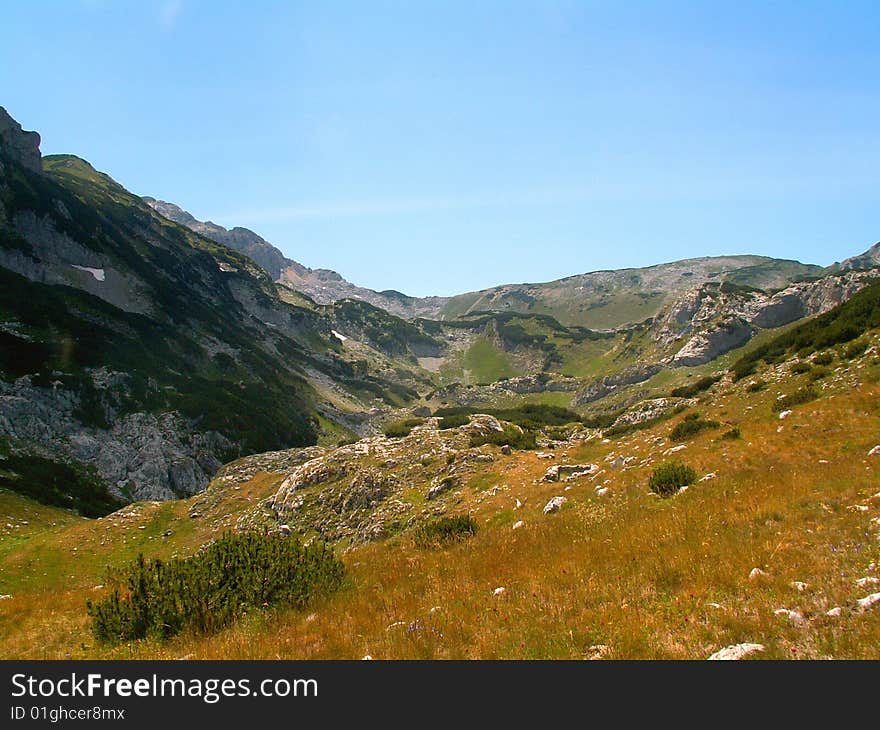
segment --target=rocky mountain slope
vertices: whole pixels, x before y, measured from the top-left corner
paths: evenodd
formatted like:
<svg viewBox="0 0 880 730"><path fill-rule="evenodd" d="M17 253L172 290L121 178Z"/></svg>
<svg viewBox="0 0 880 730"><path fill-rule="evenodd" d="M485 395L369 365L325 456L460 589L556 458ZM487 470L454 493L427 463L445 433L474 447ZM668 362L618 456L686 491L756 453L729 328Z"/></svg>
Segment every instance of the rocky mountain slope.
<svg viewBox="0 0 880 730"><path fill-rule="evenodd" d="M345 299L361 300L403 318L430 317L437 315L448 299L440 297L414 298L396 291L379 292L352 284L335 271L324 269L311 269L285 256L281 251L247 228L235 227L229 230L212 222L201 222L177 205L145 196L144 201L163 216L183 225L200 234L249 256L276 281L305 294L318 304L330 304Z"/></svg>
<svg viewBox="0 0 880 730"><path fill-rule="evenodd" d="M274 283L250 258L172 222L81 159L63 154L40 159L37 134L23 131L3 111L0 157L0 438L12 451L91 467L96 488L120 498L166 498L199 492L222 462L240 454L346 436L346 412L364 410L378 398L400 405L415 396L400 380L407 375L398 368L390 382L367 361L354 362L333 333L336 316L282 301Z"/></svg>

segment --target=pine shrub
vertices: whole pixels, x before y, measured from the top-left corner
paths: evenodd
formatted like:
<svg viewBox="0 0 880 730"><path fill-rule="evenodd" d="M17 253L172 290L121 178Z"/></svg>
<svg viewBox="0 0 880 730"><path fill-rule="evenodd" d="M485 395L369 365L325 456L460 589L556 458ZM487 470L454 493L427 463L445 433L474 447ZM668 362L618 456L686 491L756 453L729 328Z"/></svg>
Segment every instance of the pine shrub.
<svg viewBox="0 0 880 730"><path fill-rule="evenodd" d="M417 528L414 533L414 538L416 545L423 548L438 547L469 538L476 534L478 526L475 520L469 515L457 515L440 517L424 523Z"/></svg>
<svg viewBox="0 0 880 730"><path fill-rule="evenodd" d="M694 483L697 479L697 474L694 469L679 462L665 462L654 469L649 481L650 489L660 495L667 496L674 494L682 487Z"/></svg>
<svg viewBox="0 0 880 730"><path fill-rule="evenodd" d="M247 612L275 606L303 607L315 596L331 592L341 586L345 568L330 548L318 543L305 546L294 538L247 532L226 534L191 557L163 561L158 559L146 560L141 554L128 568L124 588L117 586L108 597L98 603L86 602L93 636L101 643L114 643L154 636L164 639L185 630L200 634L210 634L223 628Z"/></svg>

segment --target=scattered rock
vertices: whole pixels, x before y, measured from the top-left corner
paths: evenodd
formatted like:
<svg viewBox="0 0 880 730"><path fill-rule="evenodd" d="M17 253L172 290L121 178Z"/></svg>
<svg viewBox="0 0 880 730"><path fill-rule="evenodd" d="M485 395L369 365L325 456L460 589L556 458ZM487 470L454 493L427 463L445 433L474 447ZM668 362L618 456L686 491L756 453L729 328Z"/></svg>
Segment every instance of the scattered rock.
<svg viewBox="0 0 880 730"><path fill-rule="evenodd" d="M369 661L373 659L371 655L364 655L362 658L363 661Z"/></svg>
<svg viewBox="0 0 880 730"><path fill-rule="evenodd" d="M285 524L281 524L278 528L282 535L289 536L291 533L291 529L289 525Z"/></svg>
<svg viewBox="0 0 880 730"><path fill-rule="evenodd" d="M0 594L0 600L8 600L13 598L14 597L10 594Z"/></svg>
<svg viewBox="0 0 880 730"><path fill-rule="evenodd" d="M595 490L596 495L599 496L603 496L609 492L610 491L608 487L600 487Z"/></svg>
<svg viewBox="0 0 880 730"><path fill-rule="evenodd" d="M553 496L547 503L543 509L543 514L549 514L557 512L568 500L563 496Z"/></svg>
<svg viewBox="0 0 880 730"><path fill-rule="evenodd" d="M834 607L825 612L825 616L835 618L841 616L842 611L841 607L837 606L839 607Z"/></svg>
<svg viewBox="0 0 880 730"><path fill-rule="evenodd" d="M800 592L804 592L809 588L809 584L801 581L794 581L790 583L791 587L795 589Z"/></svg>
<svg viewBox="0 0 880 730"><path fill-rule="evenodd" d="M426 494L426 500L431 501L441 494L456 486L456 479L450 476L446 476L436 481L429 489Z"/></svg>
<svg viewBox="0 0 880 730"><path fill-rule="evenodd" d="M710 472L705 475L698 480L701 482L707 481L717 477L717 473L715 472Z"/></svg>
<svg viewBox="0 0 880 730"><path fill-rule="evenodd" d="M500 450L502 455L507 455L505 456L511 455L512 451L511 447L507 444L503 444L505 445L502 445Z"/></svg>
<svg viewBox="0 0 880 730"><path fill-rule="evenodd" d="M516 530L524 526L524 521L520 520L513 524L512 529Z"/></svg>
<svg viewBox="0 0 880 730"><path fill-rule="evenodd" d="M879 454L880 454L880 445L877 445L872 448L868 451L868 456L873 456Z"/></svg>
<svg viewBox="0 0 880 730"><path fill-rule="evenodd" d="M880 592L877 592L857 600L859 610L863 612L871 609L880 604Z"/></svg>
<svg viewBox="0 0 880 730"><path fill-rule="evenodd" d="M779 413L779 420L783 420L789 416L793 412L790 410L784 410Z"/></svg>
<svg viewBox="0 0 880 730"><path fill-rule="evenodd" d="M855 581L858 587L865 588L871 585L875 585L880 584L880 578L872 576L864 577Z"/></svg>
<svg viewBox="0 0 880 730"><path fill-rule="evenodd" d="M769 577L768 576L768 573L761 569L756 567L750 571L749 576L749 580L755 580Z"/></svg>
<svg viewBox="0 0 880 730"><path fill-rule="evenodd" d="M598 644L588 647L585 653L586 658L591 661L603 659L611 653L611 649L610 646L603 644Z"/></svg>
<svg viewBox="0 0 880 730"><path fill-rule="evenodd" d="M593 474L599 471L598 465L594 464L558 464L548 468L545 474L542 478L542 481L551 482L559 481L561 476L584 476Z"/></svg>
<svg viewBox="0 0 880 730"><path fill-rule="evenodd" d="M757 643L741 643L728 646L714 653L707 658L710 660L740 660L754 653L765 651L765 646Z"/></svg>
<svg viewBox="0 0 880 730"><path fill-rule="evenodd" d="M506 592L506 588L504 587L496 587L493 592L493 596L498 596L502 595Z"/></svg>
<svg viewBox="0 0 880 730"><path fill-rule="evenodd" d="M792 626L798 627L803 626L806 622L804 616L799 612L794 610L783 608L774 610L774 615L786 618Z"/></svg>

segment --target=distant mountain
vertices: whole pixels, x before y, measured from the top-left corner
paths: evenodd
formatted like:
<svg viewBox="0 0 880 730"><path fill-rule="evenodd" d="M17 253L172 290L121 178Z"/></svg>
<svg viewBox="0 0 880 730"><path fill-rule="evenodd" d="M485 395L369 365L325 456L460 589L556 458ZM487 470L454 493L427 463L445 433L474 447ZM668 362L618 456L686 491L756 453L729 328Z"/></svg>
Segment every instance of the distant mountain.
<svg viewBox="0 0 880 730"><path fill-rule="evenodd" d="M200 222L188 212L176 205L150 197L143 197L144 201L163 216L215 241L247 255L276 281L305 294L319 304L330 304L345 299L356 299L361 300L401 317L407 318L436 316L448 300L440 297L415 298L392 290L380 292L358 286L349 282L336 272L328 269L311 269L287 257L278 249L250 229L239 227L227 229L212 222Z"/></svg>

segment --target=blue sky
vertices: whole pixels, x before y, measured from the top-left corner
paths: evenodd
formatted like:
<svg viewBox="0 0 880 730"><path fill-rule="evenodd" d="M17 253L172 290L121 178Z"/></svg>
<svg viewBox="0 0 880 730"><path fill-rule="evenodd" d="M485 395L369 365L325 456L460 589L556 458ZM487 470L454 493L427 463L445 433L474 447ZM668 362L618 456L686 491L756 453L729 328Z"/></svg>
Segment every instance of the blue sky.
<svg viewBox="0 0 880 730"><path fill-rule="evenodd" d="M252 228L307 266L333 268L357 284L418 295L455 293L507 282L543 281L596 269L646 265L690 256L755 253L827 264L862 251L880 238L880 6L875 2L454 2L223 2L219 0L62 0L4 4L0 39L0 103L27 128L42 132L44 153L69 152L82 156L132 190L178 203L200 218Z"/></svg>

